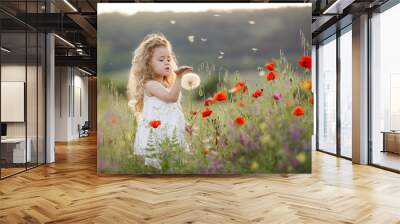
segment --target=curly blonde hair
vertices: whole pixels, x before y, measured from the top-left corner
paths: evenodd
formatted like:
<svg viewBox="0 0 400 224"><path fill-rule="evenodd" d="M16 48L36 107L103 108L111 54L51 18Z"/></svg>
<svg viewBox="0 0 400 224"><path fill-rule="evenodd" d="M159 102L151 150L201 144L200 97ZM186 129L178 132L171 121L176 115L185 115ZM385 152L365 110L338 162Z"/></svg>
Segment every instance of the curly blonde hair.
<svg viewBox="0 0 400 224"><path fill-rule="evenodd" d="M165 47L169 49L171 53L172 57L172 66L174 71L177 66L177 61L175 55L172 50L172 45L166 38L163 34L159 33L155 33L151 34L148 34L143 40L133 53L132 63L129 76L129 79L127 87L127 94L132 106L133 111L137 116L143 109L144 85L148 80L153 80L156 74L154 72L151 66L150 62L156 48L161 47ZM172 75L166 76L164 77L163 84L169 87L174 83L176 78L176 74L172 72Z"/></svg>

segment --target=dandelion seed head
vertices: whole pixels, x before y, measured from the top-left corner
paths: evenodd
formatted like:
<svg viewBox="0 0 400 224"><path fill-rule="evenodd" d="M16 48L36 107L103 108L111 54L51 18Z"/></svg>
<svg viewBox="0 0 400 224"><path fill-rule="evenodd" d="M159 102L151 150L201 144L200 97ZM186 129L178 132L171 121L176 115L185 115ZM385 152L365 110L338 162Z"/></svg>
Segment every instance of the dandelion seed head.
<svg viewBox="0 0 400 224"><path fill-rule="evenodd" d="M198 87L199 86L201 81L199 76L197 74L193 73L186 73L182 78L181 82L182 88L186 89L187 90L192 90Z"/></svg>
<svg viewBox="0 0 400 224"><path fill-rule="evenodd" d="M195 36L193 35L189 35L188 38L189 42L193 43L195 38Z"/></svg>

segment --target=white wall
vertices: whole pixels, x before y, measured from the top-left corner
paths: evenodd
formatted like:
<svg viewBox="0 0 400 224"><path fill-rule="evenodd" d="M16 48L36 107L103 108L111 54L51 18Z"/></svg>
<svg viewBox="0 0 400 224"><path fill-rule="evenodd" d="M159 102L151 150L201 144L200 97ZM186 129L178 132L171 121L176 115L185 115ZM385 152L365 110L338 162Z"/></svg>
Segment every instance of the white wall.
<svg viewBox="0 0 400 224"><path fill-rule="evenodd" d="M36 67L14 64L5 64L1 66L1 81L8 82L6 81L13 82L15 81L20 82L26 82L25 77L27 72L29 74L36 73ZM26 122L7 122L7 137L25 137L25 130ZM28 105L33 101L32 97L36 99L36 90L32 92L27 87L27 106L35 107L38 105ZM28 113L27 116L28 122L36 121L36 113ZM28 126L28 138L31 132L29 130L33 130L30 128L34 128L36 131L36 124L35 126L29 122ZM1 108L1 110L7 110L10 108ZM34 81L28 80L30 84ZM32 112L28 110L27 112Z"/></svg>
<svg viewBox="0 0 400 224"><path fill-rule="evenodd" d="M69 117L68 110L69 104L68 102L69 98L68 94L68 90L70 82L70 78L68 74L68 67L56 67L55 70L55 141L68 141L68 115Z"/></svg>
<svg viewBox="0 0 400 224"><path fill-rule="evenodd" d="M78 124L83 125L88 119L88 78L81 72L75 68L69 67L56 67L56 75L55 108L56 130L55 141L70 141L79 138L78 128ZM81 113L80 110L80 105L81 107Z"/></svg>

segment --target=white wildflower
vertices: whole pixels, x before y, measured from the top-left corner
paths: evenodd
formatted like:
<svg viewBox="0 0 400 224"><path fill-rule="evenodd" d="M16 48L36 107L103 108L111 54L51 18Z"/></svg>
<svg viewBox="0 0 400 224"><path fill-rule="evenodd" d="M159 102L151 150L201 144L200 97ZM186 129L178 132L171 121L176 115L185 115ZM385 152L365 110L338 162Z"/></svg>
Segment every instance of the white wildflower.
<svg viewBox="0 0 400 224"><path fill-rule="evenodd" d="M259 76L264 76L264 72L262 67L258 67L258 72Z"/></svg>

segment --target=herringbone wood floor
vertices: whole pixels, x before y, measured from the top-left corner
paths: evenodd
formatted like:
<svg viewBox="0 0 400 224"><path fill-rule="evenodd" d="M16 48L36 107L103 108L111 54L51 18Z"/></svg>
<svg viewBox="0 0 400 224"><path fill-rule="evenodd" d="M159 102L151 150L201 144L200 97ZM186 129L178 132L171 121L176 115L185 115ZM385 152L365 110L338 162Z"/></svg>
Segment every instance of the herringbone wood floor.
<svg viewBox="0 0 400 224"><path fill-rule="evenodd" d="M0 223L172 223L374 223L400 223L400 175L368 166L352 165L350 161L336 158L316 151L313 155L313 175L290 175L286 177L278 175L214 177L146 177L120 176L99 177L96 173L96 144L94 136L67 144L58 144L56 148L56 163L40 167L7 179L0 181Z"/></svg>

